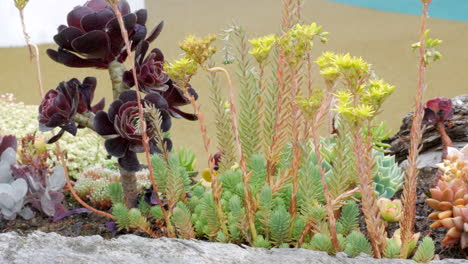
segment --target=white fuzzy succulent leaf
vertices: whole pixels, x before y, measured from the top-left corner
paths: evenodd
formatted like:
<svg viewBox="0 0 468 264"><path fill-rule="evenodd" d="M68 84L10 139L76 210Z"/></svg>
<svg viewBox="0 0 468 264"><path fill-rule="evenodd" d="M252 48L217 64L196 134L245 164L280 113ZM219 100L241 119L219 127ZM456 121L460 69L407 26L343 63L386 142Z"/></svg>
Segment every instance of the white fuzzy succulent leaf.
<svg viewBox="0 0 468 264"><path fill-rule="evenodd" d="M15 205L15 200L13 194L13 188L8 184L0 184L0 207L2 210L5 209L12 209Z"/></svg>
<svg viewBox="0 0 468 264"><path fill-rule="evenodd" d="M46 194L42 195L41 199L40 199L42 211L47 215L50 216L54 216L55 214L55 207L54 203L51 199L49 195L45 195ZM47 194L47 192L45 193Z"/></svg>
<svg viewBox="0 0 468 264"><path fill-rule="evenodd" d="M54 191L60 191L64 187L66 182L65 175L65 171L63 167L61 166L56 166L53 170L52 174L47 178L47 189Z"/></svg>
<svg viewBox="0 0 468 264"><path fill-rule="evenodd" d="M34 212L28 207L26 207L22 209L18 214L26 220L29 220L33 218L34 216Z"/></svg>
<svg viewBox="0 0 468 264"><path fill-rule="evenodd" d="M26 181L25 180L21 178L14 181L11 185L13 189L14 198L16 202L23 200L28 190L28 186Z"/></svg>

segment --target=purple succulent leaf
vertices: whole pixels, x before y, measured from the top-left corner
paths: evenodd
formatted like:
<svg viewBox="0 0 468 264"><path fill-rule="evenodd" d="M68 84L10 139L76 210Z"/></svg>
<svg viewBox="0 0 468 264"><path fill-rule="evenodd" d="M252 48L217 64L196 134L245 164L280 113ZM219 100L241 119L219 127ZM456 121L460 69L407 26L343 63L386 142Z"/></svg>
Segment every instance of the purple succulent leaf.
<svg viewBox="0 0 468 264"><path fill-rule="evenodd" d="M102 9L102 10L89 14L83 17L81 21L81 27L87 32L89 32L95 30L104 30L104 29L106 25L111 19L115 18L115 14L109 9Z"/></svg>
<svg viewBox="0 0 468 264"><path fill-rule="evenodd" d="M127 151L126 155L123 157L118 159L118 162L121 167L127 171L132 172L136 172L140 170L141 168L140 164L138 160L137 156L135 152Z"/></svg>
<svg viewBox="0 0 468 264"><path fill-rule="evenodd" d="M11 148L16 152L17 148L17 141L16 137L12 135L7 135L9 136L0 136L0 156L6 149Z"/></svg>
<svg viewBox="0 0 468 264"><path fill-rule="evenodd" d="M60 214L56 214L56 215L53 219L54 222L58 221L75 214L85 213L89 213L92 211L86 208L76 208L78 209L70 210Z"/></svg>
<svg viewBox="0 0 468 264"><path fill-rule="evenodd" d="M115 18L108 22L105 28L108 35L110 39L111 48L112 52L113 55L116 56L121 53L123 46L123 40L121 34L120 26L118 20ZM131 13L122 17L123 21L124 21L124 25L129 34L132 34L136 23L137 18L135 14Z"/></svg>
<svg viewBox="0 0 468 264"><path fill-rule="evenodd" d="M91 107L91 112L95 113L99 111L104 109L105 105L105 98L102 98L98 103Z"/></svg>
<svg viewBox="0 0 468 264"><path fill-rule="evenodd" d="M74 50L79 53L84 54L87 58L94 59L107 59L111 52L110 40L108 35L104 31L98 30L94 30L83 35L73 40L71 44Z"/></svg>
<svg viewBox="0 0 468 264"><path fill-rule="evenodd" d="M117 132L115 131L113 123L109 120L108 114L103 111L98 111L95 116L94 119L94 127L96 131L99 135L105 136L112 135L116 134Z"/></svg>
<svg viewBox="0 0 468 264"><path fill-rule="evenodd" d="M149 34L149 35L146 40L151 43L153 41L159 36L164 26L164 21L161 21Z"/></svg>
<svg viewBox="0 0 468 264"><path fill-rule="evenodd" d="M67 27L63 29L58 33L58 34L54 36L54 41L61 47L68 50L72 50L73 52L73 46L72 48L71 42L75 39L83 35L82 31L79 29L75 27Z"/></svg>
<svg viewBox="0 0 468 264"><path fill-rule="evenodd" d="M118 4L118 8L122 14L122 15L126 15L130 13L131 11L130 7L127 1L125 0L120 0Z"/></svg>
<svg viewBox="0 0 468 264"><path fill-rule="evenodd" d="M81 19L85 16L94 12L93 11L91 8L83 6L77 6L79 7L75 7L67 16L67 22L69 26L71 26L82 29L81 26Z"/></svg>
<svg viewBox="0 0 468 264"><path fill-rule="evenodd" d="M103 9L110 9L113 7L105 0L88 0L83 6L87 7L93 10L94 12L99 11Z"/></svg>
<svg viewBox="0 0 468 264"><path fill-rule="evenodd" d="M145 96L144 99L146 101L153 105L160 110L167 110L168 108L169 107L167 102L160 94L156 93L152 93Z"/></svg>
<svg viewBox="0 0 468 264"><path fill-rule="evenodd" d="M47 144L51 144L57 142L63 135L65 131L66 130L62 129L58 132L60 133L58 133L48 140L47 139Z"/></svg>
<svg viewBox="0 0 468 264"><path fill-rule="evenodd" d="M52 199L50 195L46 192L41 196L40 201L41 211L45 214L52 217L54 216L56 211L55 208L55 203Z"/></svg>
<svg viewBox="0 0 468 264"><path fill-rule="evenodd" d="M82 68L88 67L92 67L102 69L106 69L108 68L108 64L107 62L91 59L84 59L74 54L63 49L58 48L60 49L58 51L50 49L47 50L47 53L50 58L55 61L69 67Z"/></svg>
<svg viewBox="0 0 468 264"><path fill-rule="evenodd" d="M160 113L162 118L161 125L161 130L164 132L166 132L170 130L172 123L169 113L167 111L162 110Z"/></svg>
<svg viewBox="0 0 468 264"><path fill-rule="evenodd" d="M122 92L119 97L119 101L120 99L124 104L128 102L135 101L137 100L137 95L136 91L132 90L127 90L123 92Z"/></svg>
<svg viewBox="0 0 468 264"><path fill-rule="evenodd" d="M453 111L451 99L442 97L438 97L427 101L424 111L423 123L427 124L430 123L434 124L447 121L453 118Z"/></svg>
<svg viewBox="0 0 468 264"><path fill-rule="evenodd" d="M130 37L131 43L132 41L131 50L135 50L135 49L138 44L139 43L145 39L147 32L146 26L138 24L136 24L134 28L134 30L131 36Z"/></svg>
<svg viewBox="0 0 468 264"><path fill-rule="evenodd" d="M141 25L145 25L147 21L147 10L145 9L141 9L135 12L136 16L137 14L137 19L136 23Z"/></svg>
<svg viewBox="0 0 468 264"><path fill-rule="evenodd" d="M120 158L124 157L126 154L129 147L129 141L121 137L114 137L116 138L106 139L105 142L105 147L108 153L113 156Z"/></svg>
<svg viewBox="0 0 468 264"><path fill-rule="evenodd" d="M171 115L172 116L176 118L183 118L192 121L194 121L198 120L198 119L197 115L189 113L188 113L181 111L178 107L174 106L172 108L171 106L168 110Z"/></svg>
<svg viewBox="0 0 468 264"><path fill-rule="evenodd" d="M123 104L124 103L120 100L115 100L110 106L108 112L108 119L112 122L114 122L116 115L117 115L120 108Z"/></svg>
<svg viewBox="0 0 468 264"><path fill-rule="evenodd" d="M61 125L62 130L63 130L69 133L74 136L76 136L77 132L77 127L74 121L72 119L72 123L62 126Z"/></svg>
<svg viewBox="0 0 468 264"><path fill-rule="evenodd" d="M149 48L149 42L147 41L141 41L136 48L135 55L135 62L138 66L143 64L143 61L147 52Z"/></svg>
<svg viewBox="0 0 468 264"><path fill-rule="evenodd" d="M127 70L129 71L125 71L122 77L122 79L125 85L130 88L134 86L135 84L133 74L131 70Z"/></svg>

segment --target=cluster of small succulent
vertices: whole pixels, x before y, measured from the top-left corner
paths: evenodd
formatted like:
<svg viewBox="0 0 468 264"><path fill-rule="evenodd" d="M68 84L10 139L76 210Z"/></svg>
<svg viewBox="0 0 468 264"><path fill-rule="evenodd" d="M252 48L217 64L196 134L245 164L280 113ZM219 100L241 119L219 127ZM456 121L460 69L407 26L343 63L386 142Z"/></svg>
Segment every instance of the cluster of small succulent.
<svg viewBox="0 0 468 264"><path fill-rule="evenodd" d="M468 248L468 183L464 182L461 179L455 178L448 181L441 179L435 188L430 189L430 191L432 198L427 199L426 201L431 208L436 211L429 215L429 218L435 221L430 227L433 228L443 227L448 229L447 233L443 241L442 240L443 245L453 245L459 242L462 249Z"/></svg>
<svg viewBox="0 0 468 264"><path fill-rule="evenodd" d="M120 182L120 176L119 171L100 167L96 167L94 168L90 168L79 174L75 183L74 184L74 188L79 196L85 201L89 201L91 205L101 210L109 210L112 206L111 196L108 187L111 182ZM141 193L144 189L149 188L151 184L148 179L148 169L143 169L136 173L137 183L137 191Z"/></svg>
<svg viewBox="0 0 468 264"><path fill-rule="evenodd" d="M374 179L374 184L377 195L377 198L385 198L390 199L402 188L403 184L404 172L398 165L395 161L395 157L392 155L384 155L384 153L379 151L373 151L376 166L374 169L375 176Z"/></svg>
<svg viewBox="0 0 468 264"><path fill-rule="evenodd" d="M65 184L65 172L62 166L56 166L52 168L47 164L48 154L46 149L42 148L37 148L38 145L34 144L35 137L31 135L23 138L21 147L19 165L16 159L16 154L17 142L15 136L6 136L0 138L1 144L1 158L0 165L1 169L0 182L1 210L5 219L13 220L19 213L24 219L29 219L33 217L33 211L24 205L29 204L40 212L48 216L53 217L65 212L66 210L62 203L64 198L62 191Z"/></svg>
<svg viewBox="0 0 468 264"><path fill-rule="evenodd" d="M468 248L468 145L460 150L448 146L446 159L442 163L437 164L442 174L435 188L430 189L431 198L425 200L431 208L436 211L429 215L429 218L435 221L430 227L433 228L443 227L448 229L447 233L443 241L443 245L453 245L459 243L462 249Z"/></svg>
<svg viewBox="0 0 468 264"><path fill-rule="evenodd" d="M116 159L108 159L102 144L103 139L88 129L80 129L77 133L77 137L66 134L62 137L60 145L62 150L66 152L68 170L71 177L73 178L84 169L95 166L112 167L117 162ZM46 138L50 136L46 133L36 132L38 129L37 110L37 106L31 105L27 105L9 100L4 101L0 100L0 114L2 117L0 121L0 133L7 135L15 135L18 139L29 134L35 133L38 138ZM47 145L47 149L52 152L55 151L55 145ZM57 161L56 156L51 156L50 165Z"/></svg>

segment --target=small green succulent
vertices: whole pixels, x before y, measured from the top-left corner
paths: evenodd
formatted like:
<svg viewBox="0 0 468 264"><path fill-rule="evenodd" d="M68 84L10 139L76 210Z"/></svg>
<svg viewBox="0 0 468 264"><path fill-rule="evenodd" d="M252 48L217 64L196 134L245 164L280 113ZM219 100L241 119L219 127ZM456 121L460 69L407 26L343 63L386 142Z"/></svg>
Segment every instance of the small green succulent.
<svg viewBox="0 0 468 264"><path fill-rule="evenodd" d="M395 194L398 191L402 188L404 172L398 165L395 161L395 156L387 156L383 153L378 151L372 150L375 158L376 166L374 169L375 178L374 176L374 185L377 196L377 198L392 198Z"/></svg>

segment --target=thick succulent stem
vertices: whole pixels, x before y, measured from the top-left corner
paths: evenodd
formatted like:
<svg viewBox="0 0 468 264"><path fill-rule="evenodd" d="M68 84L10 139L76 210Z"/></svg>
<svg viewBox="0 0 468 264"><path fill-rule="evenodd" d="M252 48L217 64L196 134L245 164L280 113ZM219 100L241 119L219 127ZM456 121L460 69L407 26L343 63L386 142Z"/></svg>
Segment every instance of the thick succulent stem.
<svg viewBox="0 0 468 264"><path fill-rule="evenodd" d="M125 203L128 208L133 208L137 206L138 196L137 187L137 183L136 174L133 172L126 171L126 170L120 167L120 171L121 181L123 189L125 199Z"/></svg>
<svg viewBox="0 0 468 264"><path fill-rule="evenodd" d="M443 148L442 155L442 160L446 159L448 154L448 147L453 147L453 143L451 139L448 135L445 129L445 126L443 122L438 122L436 125L436 127L441 137L442 144Z"/></svg>
<svg viewBox="0 0 468 264"><path fill-rule="evenodd" d="M110 77L112 83L113 95L114 100L118 98L121 93L127 89L128 89L124 83L123 82L123 75L126 69L125 68L124 64L119 62L115 60L109 63L109 67L108 69Z"/></svg>
<svg viewBox="0 0 468 264"><path fill-rule="evenodd" d="M75 117L75 121L78 125L82 127L86 127L94 131L94 123L93 125L94 119L94 113L90 112L85 112L87 113L80 114L76 114Z"/></svg>
<svg viewBox="0 0 468 264"><path fill-rule="evenodd" d="M112 1L113 10L118 20L121 31L121 36L125 43L125 46L132 69L132 74L134 79L138 106L139 111L138 112L142 134L142 141L145 152L149 173L149 177L153 187L153 191L159 203L167 226L168 236L175 237L174 229L167 213L165 209L162 201L159 197L158 187L154 175L150 154L149 139L146 130L146 122L143 115L143 106L141 100L138 86L138 82L136 70L134 63L134 57L132 53L128 34L120 11L118 7L118 1ZM114 70L109 72L113 81L114 97L116 96L116 92L120 93L126 89L126 87L122 80L124 68L122 64L119 71L117 66L113 67L113 63L111 63L110 68L114 68ZM112 76L113 73L122 73L118 76ZM126 171L121 169L121 174L125 173ZM120 80L120 87L118 84L117 80Z"/></svg>

